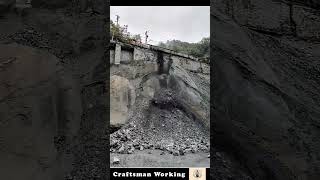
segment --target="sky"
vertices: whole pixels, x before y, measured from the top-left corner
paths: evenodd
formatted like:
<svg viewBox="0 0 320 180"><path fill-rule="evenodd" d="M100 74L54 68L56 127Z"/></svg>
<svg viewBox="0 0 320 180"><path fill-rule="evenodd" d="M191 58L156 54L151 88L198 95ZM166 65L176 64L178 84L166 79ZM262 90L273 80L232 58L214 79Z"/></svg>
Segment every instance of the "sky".
<svg viewBox="0 0 320 180"><path fill-rule="evenodd" d="M210 37L210 6L110 6L110 17L112 21L116 22L116 15L120 15L119 23L121 26L128 25L128 31L132 34L141 34L142 39L144 43L145 31L148 30L148 36L149 34L148 43L151 44L156 44L160 42L160 41L165 42L168 40L172 40L174 39L192 43L200 41L203 37Z"/></svg>

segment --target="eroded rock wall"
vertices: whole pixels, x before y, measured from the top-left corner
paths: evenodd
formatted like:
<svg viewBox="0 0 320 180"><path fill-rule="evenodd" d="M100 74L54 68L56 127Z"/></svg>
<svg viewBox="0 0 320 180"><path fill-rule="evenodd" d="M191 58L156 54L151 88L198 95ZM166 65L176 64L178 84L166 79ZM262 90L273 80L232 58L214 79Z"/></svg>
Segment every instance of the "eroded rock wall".
<svg viewBox="0 0 320 180"><path fill-rule="evenodd" d="M211 126L214 131L212 139L214 143L233 153L245 164L256 179L316 179L320 177L319 170L320 164L319 157L320 143L319 139L320 107L320 75L320 65L319 16L319 4L314 1L281 1L261 0L228 1L212 0L211 5L211 56L213 63L213 93L213 121Z"/></svg>
<svg viewBox="0 0 320 180"><path fill-rule="evenodd" d="M105 25L107 17L106 6L106 1L95 1L91 3L82 3L90 1L72 1L63 0L41 1L33 0L30 6L17 6L13 3L9 5L1 3L0 36L0 58L1 68L0 89L1 93L0 110L1 127L0 140L0 166L5 168L0 170L1 178L6 179L95 179L107 179L106 169L108 160L108 138L104 138L108 128L107 115L107 69L105 45L107 32Z"/></svg>

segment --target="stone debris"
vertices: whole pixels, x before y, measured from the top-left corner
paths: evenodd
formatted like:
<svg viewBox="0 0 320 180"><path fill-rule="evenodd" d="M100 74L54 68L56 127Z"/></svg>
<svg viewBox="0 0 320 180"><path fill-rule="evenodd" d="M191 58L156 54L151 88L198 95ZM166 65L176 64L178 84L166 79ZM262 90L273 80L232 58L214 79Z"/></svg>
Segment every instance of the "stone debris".
<svg viewBox="0 0 320 180"><path fill-rule="evenodd" d="M175 156L179 156L179 151L173 151L172 155L173 154Z"/></svg>
<svg viewBox="0 0 320 180"><path fill-rule="evenodd" d="M180 149L179 151L179 155L182 156L185 154L184 150Z"/></svg>
<svg viewBox="0 0 320 180"><path fill-rule="evenodd" d="M116 157L114 157L112 163L113 164L120 164L120 159Z"/></svg>
<svg viewBox="0 0 320 180"><path fill-rule="evenodd" d="M130 154L134 153L134 149L141 150L139 151L156 149L165 151L176 156L182 156L189 153L206 152L210 152L210 145L208 132L205 131L200 124L196 123L194 119L190 118L185 112L180 109L178 104L175 102L173 92L164 89L162 96L161 94L154 103L149 105L147 112L153 111L153 113L148 114L144 112L135 111L136 114L143 113L144 116L150 116L144 119L140 118L137 118L110 135L110 144L111 152L124 153ZM166 98L161 97L166 95Z"/></svg>

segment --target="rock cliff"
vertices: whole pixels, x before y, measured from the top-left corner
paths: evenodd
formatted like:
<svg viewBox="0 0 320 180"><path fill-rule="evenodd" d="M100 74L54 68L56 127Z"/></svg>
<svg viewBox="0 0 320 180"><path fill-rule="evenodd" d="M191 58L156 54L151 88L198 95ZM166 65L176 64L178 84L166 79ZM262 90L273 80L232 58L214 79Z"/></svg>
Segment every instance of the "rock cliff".
<svg viewBox="0 0 320 180"><path fill-rule="evenodd" d="M37 180L48 179L106 179L107 155L108 138L104 138L107 130L107 110L106 93L107 67L105 54L106 30L105 25L107 17L105 1L95 1L81 0L77 1L59 0L44 1L40 0L32 0L30 5L20 2L0 0L0 123L0 168L1 179L32 179Z"/></svg>
<svg viewBox="0 0 320 180"><path fill-rule="evenodd" d="M240 1L226 0L211 0L211 59L213 63L213 119L211 124L213 144L218 145L225 150L235 155L248 169L254 179L298 179L315 180L320 178L320 142L319 138L320 118L320 41L319 37L320 23L319 1L244 0Z"/></svg>

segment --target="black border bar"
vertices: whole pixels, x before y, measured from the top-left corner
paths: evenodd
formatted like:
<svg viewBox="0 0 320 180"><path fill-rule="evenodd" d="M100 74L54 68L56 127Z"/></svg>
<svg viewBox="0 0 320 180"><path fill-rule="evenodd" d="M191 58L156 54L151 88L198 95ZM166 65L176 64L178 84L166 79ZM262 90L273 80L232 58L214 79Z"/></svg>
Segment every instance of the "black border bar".
<svg viewBox="0 0 320 180"><path fill-rule="evenodd" d="M110 0L110 5L113 6L210 6L210 0Z"/></svg>

